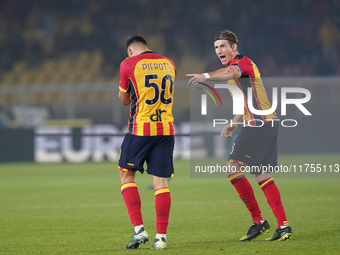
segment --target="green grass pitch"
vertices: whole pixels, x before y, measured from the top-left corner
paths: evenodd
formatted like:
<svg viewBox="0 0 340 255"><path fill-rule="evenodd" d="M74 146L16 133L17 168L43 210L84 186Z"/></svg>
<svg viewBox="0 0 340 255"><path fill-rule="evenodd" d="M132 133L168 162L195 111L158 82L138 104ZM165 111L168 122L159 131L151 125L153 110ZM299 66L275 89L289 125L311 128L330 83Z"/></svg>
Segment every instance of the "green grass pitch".
<svg viewBox="0 0 340 255"><path fill-rule="evenodd" d="M155 251L150 249L155 233L154 191L146 189L151 183L151 176L137 174L136 180L142 201L142 211L145 225L150 237L150 242L142 245L136 250L126 250L125 245L129 242L133 232L133 227L129 219L120 190L117 163L55 164L0 164L0 254L153 254L157 253L178 254L340 254L339 238L340 234L340 178L310 179L293 178L287 179L273 177L280 190L288 219L294 233L292 239L285 242L264 242L265 238L270 236L276 228L276 222L263 194L254 179L250 179L263 214L271 225L270 233L250 242L238 242L239 238L244 235L251 224L251 217L232 186L227 179L198 179L190 178L189 161L175 161L176 175L170 182L172 201L168 231L168 251ZM323 164L340 163L339 155L325 157L321 155L306 155L304 160L315 161ZM300 156L282 156L279 160L288 164Z"/></svg>

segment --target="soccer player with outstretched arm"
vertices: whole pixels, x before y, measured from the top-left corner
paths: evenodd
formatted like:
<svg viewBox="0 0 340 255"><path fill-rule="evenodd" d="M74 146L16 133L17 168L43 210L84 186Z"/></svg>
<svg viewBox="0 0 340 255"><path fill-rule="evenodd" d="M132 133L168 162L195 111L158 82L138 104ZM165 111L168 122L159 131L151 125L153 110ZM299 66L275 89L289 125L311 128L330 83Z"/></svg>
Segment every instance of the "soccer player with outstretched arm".
<svg viewBox="0 0 340 255"><path fill-rule="evenodd" d="M141 211L141 201L135 180L136 171L144 172L144 162L148 163L146 172L152 176L155 193L156 225L157 233L151 249L166 249L166 237L171 201L167 178L174 174L173 161L174 139L174 130L172 110L174 85L176 70L174 63L166 57L153 53L148 47L144 38L140 36L133 36L127 40L126 47L128 58L121 63L120 73L119 97L123 105L130 105L130 115L127 130L121 148L118 165L120 172L121 190L131 221L135 228L135 232L130 242L125 248L130 249L137 249L140 243L145 243L149 238L144 226Z"/></svg>
<svg viewBox="0 0 340 255"><path fill-rule="evenodd" d="M241 170L241 166L252 166L269 165L273 167L277 166L277 149L278 123L270 120L276 119L276 114L274 113L267 115L256 115L249 111L246 99L245 102L245 115L235 115L231 123L225 126L221 132L221 137L232 137L232 135L237 128L237 124L243 121L249 125L242 127L232 147L227 163L228 169L237 169L237 171L228 173L229 180L234 186L240 197L245 204L251 215L253 223L245 236L241 237L240 241L252 240L269 231L270 225L263 217L254 194L252 187ZM222 64L226 67L213 72L198 74L187 74L186 76L191 77L188 83L196 85L199 82L203 82L208 79L214 81L227 81L243 91L244 98L246 98L248 88L252 89L254 108L258 110L266 110L271 108L271 105L267 98L265 90L257 66L247 57L238 53L238 40L235 34L227 29L216 34L214 41L215 52ZM291 238L292 234L292 229L288 224L280 193L270 173L271 172L254 171L255 178L266 197L267 201L273 212L277 220L277 228L271 237L267 238L266 241L283 240ZM252 120L260 120L261 124L258 123Z"/></svg>

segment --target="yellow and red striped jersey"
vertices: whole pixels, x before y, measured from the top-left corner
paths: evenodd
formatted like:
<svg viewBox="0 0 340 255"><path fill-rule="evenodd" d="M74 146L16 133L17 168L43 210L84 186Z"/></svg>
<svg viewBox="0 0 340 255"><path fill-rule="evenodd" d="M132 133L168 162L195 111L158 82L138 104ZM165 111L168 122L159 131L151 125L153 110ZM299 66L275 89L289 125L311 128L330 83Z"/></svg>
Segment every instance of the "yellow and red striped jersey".
<svg viewBox="0 0 340 255"><path fill-rule="evenodd" d="M146 51L141 54L127 59L122 62L120 68L120 83L119 87L121 91L130 93L131 104L130 109L130 115L126 132L139 136L151 136L174 135L174 128L173 123L174 119L172 113L174 85L176 73L176 68L173 62L169 59L163 56L156 54L151 51Z"/></svg>
<svg viewBox="0 0 340 255"><path fill-rule="evenodd" d="M275 111L274 113L267 115L256 115L250 112L247 99L247 91L248 87L252 87L253 103L253 107L258 110L267 110L271 108L271 104L268 99L264 85L263 85L260 73L257 67L253 61L244 55L239 54L230 62L229 67L234 65L239 67L242 76L238 79L233 79L228 81L228 83L238 87L238 88L242 90L244 97L245 114L243 116L243 120L247 123L251 120L258 119L267 122L273 119L277 119ZM250 125L256 125L256 122L250 122Z"/></svg>

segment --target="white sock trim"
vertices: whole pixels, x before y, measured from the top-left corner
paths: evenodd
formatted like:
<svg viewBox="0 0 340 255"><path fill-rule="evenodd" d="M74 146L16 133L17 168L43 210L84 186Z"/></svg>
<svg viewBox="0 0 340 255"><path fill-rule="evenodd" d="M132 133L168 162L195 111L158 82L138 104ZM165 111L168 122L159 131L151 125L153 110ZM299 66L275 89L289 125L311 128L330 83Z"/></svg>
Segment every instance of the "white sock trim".
<svg viewBox="0 0 340 255"><path fill-rule="evenodd" d="M144 228L144 225L139 225L134 227L135 231L135 233L138 233L143 226Z"/></svg>
<svg viewBox="0 0 340 255"><path fill-rule="evenodd" d="M157 233L155 237L156 238L161 239L159 238L164 237L166 240L166 234L159 234Z"/></svg>

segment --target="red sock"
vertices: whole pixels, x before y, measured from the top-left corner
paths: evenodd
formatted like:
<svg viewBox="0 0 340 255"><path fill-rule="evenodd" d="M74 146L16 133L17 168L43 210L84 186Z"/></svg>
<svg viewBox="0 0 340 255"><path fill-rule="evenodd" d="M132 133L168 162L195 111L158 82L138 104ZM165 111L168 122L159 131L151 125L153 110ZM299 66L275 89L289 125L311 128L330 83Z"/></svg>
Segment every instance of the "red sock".
<svg viewBox="0 0 340 255"><path fill-rule="evenodd" d="M157 234L166 234L168 225L169 215L171 204L171 200L169 188L163 188L155 190L155 200L156 218L156 222Z"/></svg>
<svg viewBox="0 0 340 255"><path fill-rule="evenodd" d="M134 226L142 225L143 223L141 211L141 202L139 194L136 183L134 182L129 182L121 185L121 190L128 212L131 221Z"/></svg>
<svg viewBox="0 0 340 255"><path fill-rule="evenodd" d="M236 173L229 176L228 176L231 183L233 184L237 191L240 197L245 204L247 208L251 214L253 222L257 224L261 224L261 223L264 219L262 216L260 209L254 195L254 192L249 182L243 173Z"/></svg>
<svg viewBox="0 0 340 255"><path fill-rule="evenodd" d="M259 182L259 184L267 199L267 201L273 212L277 220L278 228L285 226L288 226L288 224L283 205L282 205L280 193L276 185L273 180L273 178L269 178Z"/></svg>

